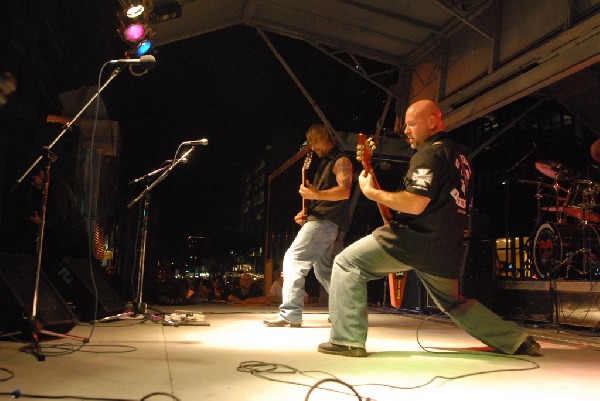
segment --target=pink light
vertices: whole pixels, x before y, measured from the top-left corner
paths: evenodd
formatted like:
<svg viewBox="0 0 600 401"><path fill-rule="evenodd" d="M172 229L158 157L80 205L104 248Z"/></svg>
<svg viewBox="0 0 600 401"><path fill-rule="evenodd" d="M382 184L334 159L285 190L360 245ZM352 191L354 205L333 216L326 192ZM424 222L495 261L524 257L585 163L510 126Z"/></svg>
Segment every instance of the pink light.
<svg viewBox="0 0 600 401"><path fill-rule="evenodd" d="M127 41L134 42L138 41L141 39L145 36L145 27L141 24L132 24L127 27L125 31L125 37Z"/></svg>

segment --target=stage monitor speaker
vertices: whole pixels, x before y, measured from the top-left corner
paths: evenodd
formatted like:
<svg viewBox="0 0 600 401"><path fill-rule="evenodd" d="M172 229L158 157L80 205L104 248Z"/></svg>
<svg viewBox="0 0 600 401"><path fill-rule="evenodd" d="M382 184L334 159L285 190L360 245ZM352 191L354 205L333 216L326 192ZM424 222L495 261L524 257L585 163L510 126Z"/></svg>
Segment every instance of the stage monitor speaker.
<svg viewBox="0 0 600 401"><path fill-rule="evenodd" d="M85 321L92 321L92 320L123 313L125 309L125 303L117 294L110 284L104 279L98 270L97 266L93 265L91 270L89 260L82 259L64 258L61 262L51 266L45 267L46 273L57 289L67 302L72 302L74 306L74 311L80 320ZM90 272L93 271L93 280ZM97 311L96 308L96 299L97 301Z"/></svg>
<svg viewBox="0 0 600 401"><path fill-rule="evenodd" d="M0 326L5 332L22 330L26 318L32 315L37 266L37 261L32 256L21 254L0 253ZM75 315L43 272L41 270L39 279L38 296L36 311L36 317L42 324L42 329L64 334L69 332L78 322Z"/></svg>

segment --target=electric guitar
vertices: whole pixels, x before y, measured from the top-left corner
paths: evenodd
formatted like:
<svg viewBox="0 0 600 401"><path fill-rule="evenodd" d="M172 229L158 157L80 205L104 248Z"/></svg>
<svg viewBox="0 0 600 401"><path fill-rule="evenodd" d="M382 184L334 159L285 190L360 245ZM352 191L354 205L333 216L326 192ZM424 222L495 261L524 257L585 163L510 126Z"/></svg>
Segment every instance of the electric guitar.
<svg viewBox="0 0 600 401"><path fill-rule="evenodd" d="M357 153L357 160L361 162L363 168L366 172L371 174L374 184L377 189L381 189L372 168L371 163L371 156L376 146L372 138L368 138L362 133L360 133L358 138ZM401 278L395 273L390 273L388 277L390 296L390 301L392 306L398 308L401 306L406 280L406 274L402 273ZM389 225L392 218L392 214L389 208L385 205L377 203L378 208L385 225Z"/></svg>
<svg viewBox="0 0 600 401"><path fill-rule="evenodd" d="M313 153L312 151L309 151L306 156L302 169L301 176L302 174L302 185L305 185L307 180L307 172L310 167L312 161ZM306 216L308 212L308 206L309 200L308 200L303 197L302 198L302 211L304 216L302 222L302 226L306 221Z"/></svg>

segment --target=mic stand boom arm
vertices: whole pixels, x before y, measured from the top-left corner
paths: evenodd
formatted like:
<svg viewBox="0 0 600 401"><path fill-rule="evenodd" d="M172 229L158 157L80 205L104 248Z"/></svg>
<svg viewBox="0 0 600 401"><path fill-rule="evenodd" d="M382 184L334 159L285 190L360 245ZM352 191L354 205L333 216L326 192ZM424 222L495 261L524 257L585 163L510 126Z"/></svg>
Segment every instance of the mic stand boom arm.
<svg viewBox="0 0 600 401"><path fill-rule="evenodd" d="M153 183L148 186L134 199L127 205L127 208L131 208L135 204L159 183L163 181L173 169L176 166L184 161L187 157L195 148L193 145L187 152L183 154L181 158L174 158L175 161L172 164L165 168L160 168L138 179L131 181L136 182L145 177L154 175L159 172L165 170Z"/></svg>
<svg viewBox="0 0 600 401"><path fill-rule="evenodd" d="M113 71L111 75L104 84L94 95L72 119L68 123L64 125L63 129L58 135L45 149L51 150L54 146L71 127L78 119L92 102L96 99L105 88L121 71L121 67L118 67ZM43 157L41 154L23 174L17 181L15 185L11 190L11 192L21 183L42 159Z"/></svg>

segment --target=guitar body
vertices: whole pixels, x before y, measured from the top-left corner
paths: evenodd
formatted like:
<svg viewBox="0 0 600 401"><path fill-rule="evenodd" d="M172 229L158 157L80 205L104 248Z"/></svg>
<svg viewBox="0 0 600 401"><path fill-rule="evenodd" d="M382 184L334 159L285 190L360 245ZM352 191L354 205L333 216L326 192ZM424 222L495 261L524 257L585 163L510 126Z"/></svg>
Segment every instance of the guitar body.
<svg viewBox="0 0 600 401"><path fill-rule="evenodd" d="M371 139L367 139L365 135L361 133L359 135L357 149L357 158L362 164L364 170L372 175L375 186L379 189L380 187L371 166L370 159L375 146ZM389 273L388 277L388 281L390 300L391 305L396 308L400 308L401 307L406 281L406 274ZM387 206L377 203L377 205L385 225L389 224L392 218L391 212Z"/></svg>

